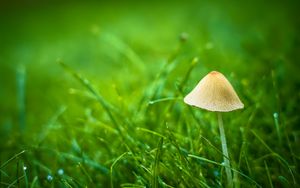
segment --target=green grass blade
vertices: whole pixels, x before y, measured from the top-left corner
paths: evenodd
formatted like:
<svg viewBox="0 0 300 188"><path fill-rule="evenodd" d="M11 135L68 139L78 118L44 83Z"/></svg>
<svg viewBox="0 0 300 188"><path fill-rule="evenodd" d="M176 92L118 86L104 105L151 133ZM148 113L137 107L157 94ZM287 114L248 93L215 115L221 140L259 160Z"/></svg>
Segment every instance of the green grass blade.
<svg viewBox="0 0 300 188"><path fill-rule="evenodd" d="M93 181L90 175L81 163L79 161L78 166L84 175L86 176L90 183L93 183Z"/></svg>
<svg viewBox="0 0 300 188"><path fill-rule="evenodd" d="M279 159L279 162L283 164L283 166L287 167L288 170L293 180L294 185L298 184L296 182L296 178L295 180L294 174L291 168L290 167L289 163L281 156L277 153L272 150L264 141L253 129L252 131L253 135L267 148L267 151L268 149L270 153L271 151L271 156L274 156Z"/></svg>
<svg viewBox="0 0 300 188"><path fill-rule="evenodd" d="M270 187L273 188L272 178L271 180L271 178L269 169L267 164L266 161L264 161L265 167L267 174L268 179L270 184Z"/></svg>
<svg viewBox="0 0 300 188"><path fill-rule="evenodd" d="M146 132L160 137L166 139L166 137L159 133L145 128L139 127L137 127L136 130Z"/></svg>
<svg viewBox="0 0 300 188"><path fill-rule="evenodd" d="M182 98L169 97L165 97L167 98L163 98L149 101L149 105L153 105L153 104L167 101L179 100Z"/></svg>
<svg viewBox="0 0 300 188"><path fill-rule="evenodd" d="M27 168L24 164L24 162L22 162L22 168L25 182L25 188L28 188L28 180L27 171L26 173Z"/></svg>
<svg viewBox="0 0 300 188"><path fill-rule="evenodd" d="M151 184L153 188L157 188L158 186L158 181L159 167L159 163L161 156L163 144L163 138L160 138L157 148L157 149L154 162L152 170L152 182Z"/></svg>
<svg viewBox="0 0 300 188"><path fill-rule="evenodd" d="M26 70L24 65L19 65L19 66L17 69L17 101L19 113L19 127L21 132L23 132L25 130L26 122L26 114L25 101L25 97L26 79Z"/></svg>
<svg viewBox="0 0 300 188"><path fill-rule="evenodd" d="M59 61L59 64L66 70L72 74L74 78L75 78L90 92L94 95L96 99L100 104L106 112L110 119L113 124L118 131L121 136L122 134L122 130L117 122L110 109L109 105L104 99L94 88L86 78L84 78L80 75L74 71L69 67L61 61Z"/></svg>
<svg viewBox="0 0 300 188"><path fill-rule="evenodd" d="M15 183L16 185L20 180L24 178L24 175L19 177L10 184L9 184L7 188L15 187ZM18 187L20 187L19 185Z"/></svg>
<svg viewBox="0 0 300 188"><path fill-rule="evenodd" d="M115 187L114 186L113 181L113 169L115 165L116 165L118 161L122 159L122 158L128 154L128 152L124 152L126 153L121 154L112 164L110 168L110 174L111 188Z"/></svg>
<svg viewBox="0 0 300 188"><path fill-rule="evenodd" d="M37 184L38 180L38 177L36 175L33 179L32 183L31 184L30 188L35 188Z"/></svg>
<svg viewBox="0 0 300 188"><path fill-rule="evenodd" d="M224 167L224 165L220 163L207 159L203 157L195 156L197 155L188 154L188 157L193 158L206 162L220 166ZM254 184L259 187L263 187L261 186L254 180L248 176L241 172L235 169L231 168L231 170L237 173L247 179Z"/></svg>
<svg viewBox="0 0 300 188"><path fill-rule="evenodd" d="M22 151L16 154L8 160L1 165L0 168L1 169L5 167L6 166L15 159L19 157L27 151L25 150Z"/></svg>

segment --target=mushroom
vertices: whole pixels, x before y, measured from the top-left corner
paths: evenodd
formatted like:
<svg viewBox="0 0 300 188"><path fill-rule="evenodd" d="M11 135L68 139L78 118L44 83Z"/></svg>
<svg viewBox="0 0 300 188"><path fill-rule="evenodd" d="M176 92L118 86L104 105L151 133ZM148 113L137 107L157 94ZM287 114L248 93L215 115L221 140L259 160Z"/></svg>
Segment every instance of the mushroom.
<svg viewBox="0 0 300 188"><path fill-rule="evenodd" d="M224 128L223 126L222 113L220 112L227 112L235 110L245 108L229 81L225 77L222 73L216 71L212 71L202 79L192 91L184 98L184 102L189 105L198 107L209 111L213 111L218 112L218 121L221 140L222 146L223 157L227 176L227 182L229 187L233 187L232 175L229 158Z"/></svg>

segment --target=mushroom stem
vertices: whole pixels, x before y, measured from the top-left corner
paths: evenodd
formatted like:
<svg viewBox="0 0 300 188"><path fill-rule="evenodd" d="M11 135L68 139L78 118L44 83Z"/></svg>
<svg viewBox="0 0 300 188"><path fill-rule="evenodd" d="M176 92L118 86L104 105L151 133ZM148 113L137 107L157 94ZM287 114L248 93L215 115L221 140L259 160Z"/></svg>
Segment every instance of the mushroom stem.
<svg viewBox="0 0 300 188"><path fill-rule="evenodd" d="M226 171L228 187L231 188L233 187L232 174L230 164L229 157L228 153L226 140L225 133L223 125L222 115L221 112L218 112L218 121L220 134L222 146L223 157L225 166L225 171Z"/></svg>

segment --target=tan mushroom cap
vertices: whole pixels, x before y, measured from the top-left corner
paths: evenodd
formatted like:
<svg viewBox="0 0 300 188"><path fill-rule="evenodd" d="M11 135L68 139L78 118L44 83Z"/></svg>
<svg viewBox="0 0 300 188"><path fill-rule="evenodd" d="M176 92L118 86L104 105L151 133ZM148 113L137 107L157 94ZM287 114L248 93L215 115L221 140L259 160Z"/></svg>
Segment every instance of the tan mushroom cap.
<svg viewBox="0 0 300 188"><path fill-rule="evenodd" d="M216 71L212 71L202 79L192 91L184 98L184 102L190 105L205 109L210 111L214 111L225 112L231 111L244 108L244 104L240 100L234 89L230 83L225 77L222 73Z"/></svg>

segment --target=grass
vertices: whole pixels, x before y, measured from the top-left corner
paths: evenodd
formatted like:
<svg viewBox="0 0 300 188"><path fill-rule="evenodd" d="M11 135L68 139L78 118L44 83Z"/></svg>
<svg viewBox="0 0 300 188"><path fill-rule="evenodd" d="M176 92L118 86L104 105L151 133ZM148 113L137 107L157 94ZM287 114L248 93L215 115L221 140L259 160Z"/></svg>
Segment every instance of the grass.
<svg viewBox="0 0 300 188"><path fill-rule="evenodd" d="M276 2L268 3L256 2L252 4L212 2L153 2L151 10L148 3L134 2L113 4L92 2L58 3L54 5L37 3L17 5L5 3L0 6L1 40L6 47L1 47L0 60L0 187L217 187L227 187L226 176L216 114L183 104L183 98L210 70L217 70L223 73L233 85L246 107L242 110L222 114L224 123L234 187L299 187L300 172L299 121L300 78L299 73L299 22L297 18L297 3L290 1L283 3Z"/></svg>

